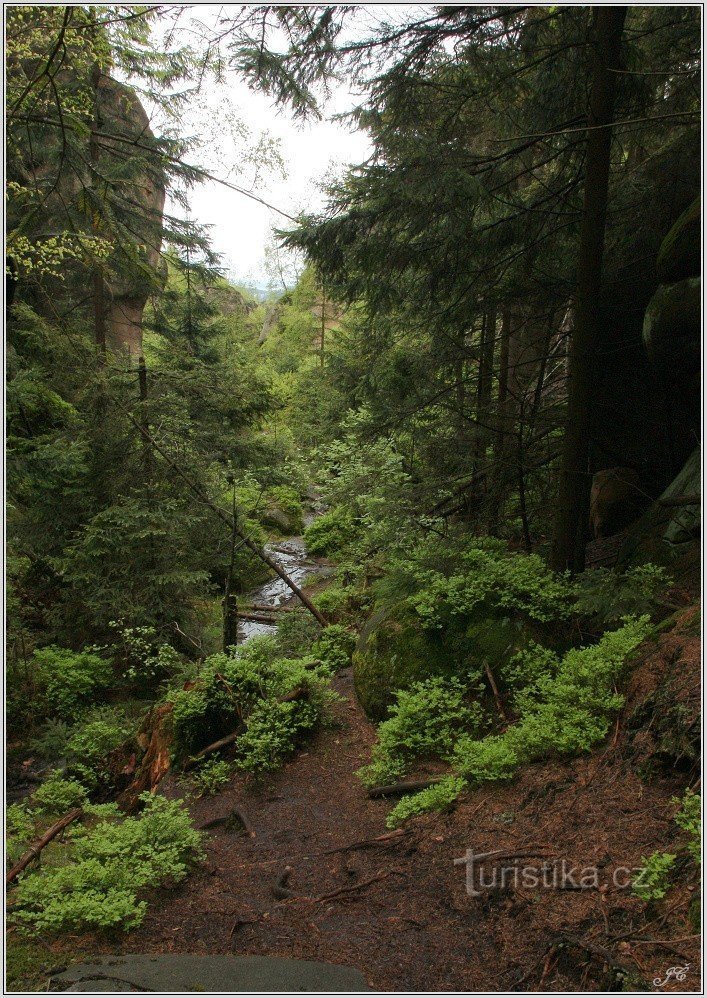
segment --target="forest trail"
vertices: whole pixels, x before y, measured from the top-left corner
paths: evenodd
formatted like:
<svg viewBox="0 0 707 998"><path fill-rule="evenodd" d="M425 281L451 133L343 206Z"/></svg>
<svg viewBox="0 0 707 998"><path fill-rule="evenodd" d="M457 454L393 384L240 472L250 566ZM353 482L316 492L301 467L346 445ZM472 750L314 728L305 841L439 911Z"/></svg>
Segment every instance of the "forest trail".
<svg viewBox="0 0 707 998"><path fill-rule="evenodd" d="M469 848L566 857L570 864L593 865L608 883L610 870L618 864L637 865L641 856L672 842L670 801L685 783L681 772L668 770L646 785L636 773L643 750L627 742L626 718L664 676L674 676L677 698L692 709L700 660L700 640L694 629L694 611L687 611L680 626L649 648L630 685L627 704L608 747L579 759L541 763L527 769L516 782L472 791L451 815L422 815L405 831L385 842L369 842L386 833L385 818L391 802L369 799L354 772L368 759L375 732L355 699L351 666L337 674L332 684L342 699L333 707L333 723L259 788L237 774L221 795L191 801L193 823L200 827L238 809L256 834L218 826L206 831L207 860L175 891L154 893L142 928L123 937L120 952L253 955L328 962L360 970L374 991L450 991L523 990L542 981L547 990L604 989L618 968L640 986L679 958L696 969L698 941L687 915L691 894L682 895L662 933L681 942L664 948L621 942L613 971L602 964L609 939L642 938L643 906L630 891L599 885L587 890L491 890L476 898L466 895L464 868L453 863ZM169 778L161 786L167 797L184 797L186 787L179 777ZM277 882L288 866L290 898L275 897ZM116 953L115 942L102 944L93 936L90 952ZM683 990L672 980L664 990Z"/></svg>

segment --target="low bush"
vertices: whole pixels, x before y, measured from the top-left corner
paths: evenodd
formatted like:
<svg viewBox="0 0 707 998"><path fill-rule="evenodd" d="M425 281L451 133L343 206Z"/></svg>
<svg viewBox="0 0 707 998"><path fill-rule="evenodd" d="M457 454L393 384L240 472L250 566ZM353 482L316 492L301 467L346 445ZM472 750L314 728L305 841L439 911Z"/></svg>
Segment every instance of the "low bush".
<svg viewBox="0 0 707 998"><path fill-rule="evenodd" d="M144 809L139 816L120 818L112 804L93 811L98 820L93 826L79 826L67 832L66 844L53 844L45 850L46 861L41 868L24 874L13 891L13 920L29 932L85 931L93 929L134 928L143 920L147 905L141 894L162 885L181 881L187 874L190 863L201 857L201 834L193 828L181 802L148 793L143 795Z"/></svg>
<svg viewBox="0 0 707 998"><path fill-rule="evenodd" d="M312 657L321 661L329 669L334 672L347 667L351 663L351 659L356 643L356 636L339 624L333 624L324 628L311 649Z"/></svg>
<svg viewBox="0 0 707 998"><path fill-rule="evenodd" d="M662 899L666 894L670 886L670 879L669 875L676 860L676 855L657 851L647 858L642 856L642 867L637 877L632 882L632 892L643 901L650 902Z"/></svg>
<svg viewBox="0 0 707 998"><path fill-rule="evenodd" d="M33 664L45 715L54 715L64 720L72 720L87 707L88 703L110 684L113 673L108 662L99 655L92 652L77 652L55 646L50 646L34 651Z"/></svg>
<svg viewBox="0 0 707 998"><path fill-rule="evenodd" d="M687 834L688 840L687 848L690 855L696 864L701 865L702 826L701 813L701 795L687 789L681 801L673 798L673 804L680 804L680 809L675 818L677 826Z"/></svg>
<svg viewBox="0 0 707 998"><path fill-rule="evenodd" d="M217 756L213 757L202 764L193 777L193 782L200 796L215 796L229 783L231 775L231 765Z"/></svg>
<svg viewBox="0 0 707 998"><path fill-rule="evenodd" d="M277 627L277 640L279 651L283 656L288 657L305 654L319 635L321 628L317 621L307 610L295 610L291 612L283 613Z"/></svg>
<svg viewBox="0 0 707 998"><path fill-rule="evenodd" d="M443 811L451 808L459 795L466 788L466 783L462 778L449 776L423 791L416 794L403 797L386 818L386 826L392 829L401 825L407 820L416 815L432 811Z"/></svg>
<svg viewBox="0 0 707 998"><path fill-rule="evenodd" d="M397 691L395 702L389 709L390 717L379 726L371 764L358 771L363 783L370 786L399 779L407 773L415 759L432 757L446 759L450 756L459 737L464 733L479 733L485 724L485 714L478 703L468 703L468 689L458 680L436 677L426 681L415 683L408 691Z"/></svg>
<svg viewBox="0 0 707 998"><path fill-rule="evenodd" d="M59 816L78 806L84 806L88 800L88 789L76 779L66 779L60 772L56 771L33 792L31 800L32 806L38 813L50 816Z"/></svg>
<svg viewBox="0 0 707 998"><path fill-rule="evenodd" d="M335 506L314 520L305 530L304 537L308 552L313 555L324 556L334 556L345 550L356 538L358 533L353 514L346 506Z"/></svg>

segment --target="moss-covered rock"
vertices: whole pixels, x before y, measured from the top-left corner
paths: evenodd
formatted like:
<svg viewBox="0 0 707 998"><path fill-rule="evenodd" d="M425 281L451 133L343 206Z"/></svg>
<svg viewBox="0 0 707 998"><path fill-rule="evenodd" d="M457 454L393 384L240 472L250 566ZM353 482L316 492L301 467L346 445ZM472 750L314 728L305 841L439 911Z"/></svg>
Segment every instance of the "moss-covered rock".
<svg viewBox="0 0 707 998"><path fill-rule="evenodd" d="M669 382L689 390L699 386L701 330L701 282L699 278L691 278L668 285L661 285L655 293L646 310L643 328L643 342L650 360Z"/></svg>
<svg viewBox="0 0 707 998"><path fill-rule="evenodd" d="M353 657L356 694L368 716L375 721L384 720L396 690L407 689L415 682L434 676L454 676L466 678L481 673L485 660L492 667L524 646L531 636L528 627L519 620L508 616L477 614L473 620L458 618L444 629L425 629L420 620L409 608L403 604L392 610L382 610L374 613L362 630Z"/></svg>
<svg viewBox="0 0 707 998"><path fill-rule="evenodd" d="M660 283L671 283L700 275L701 269L701 201L699 195L676 221L661 244L657 260L657 272Z"/></svg>

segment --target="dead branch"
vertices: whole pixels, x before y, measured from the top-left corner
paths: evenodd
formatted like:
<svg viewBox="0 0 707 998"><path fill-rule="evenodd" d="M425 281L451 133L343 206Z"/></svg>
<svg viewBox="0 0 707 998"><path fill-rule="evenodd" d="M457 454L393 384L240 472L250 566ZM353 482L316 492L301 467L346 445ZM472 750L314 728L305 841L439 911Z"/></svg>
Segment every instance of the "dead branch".
<svg viewBox="0 0 707 998"><path fill-rule="evenodd" d="M498 711L504 723L509 724L509 719L503 705L496 682L490 667L487 661L484 661L484 667L485 673L491 687Z"/></svg>
<svg viewBox="0 0 707 998"><path fill-rule="evenodd" d="M371 788L368 792L369 798L374 799L389 796L396 796L421 791L427 789L440 781L443 777L435 777L426 780L410 781L403 782Z"/></svg>
<svg viewBox="0 0 707 998"><path fill-rule="evenodd" d="M12 883L23 870L34 860L38 858L44 848L61 832L70 824L83 815L83 808L77 807L69 812L52 825L37 842L32 845L6 874L6 886Z"/></svg>
<svg viewBox="0 0 707 998"><path fill-rule="evenodd" d="M346 845L330 849L325 851L320 855L329 855L352 850L363 849L377 847L386 847L393 844L396 844L410 834L410 830L402 829L396 830L376 837L372 839L360 840L354 842Z"/></svg>
<svg viewBox="0 0 707 998"><path fill-rule="evenodd" d="M374 883L384 880L395 875L407 878L407 875L401 871L391 870L376 875L366 880L358 882L357 884L345 886L329 893L310 899L303 898L302 900L309 900L315 903L319 903L330 900L344 894L348 894L362 889L369 886Z"/></svg>
<svg viewBox="0 0 707 998"><path fill-rule="evenodd" d="M211 744L206 747L187 760L182 767L184 771L188 771L199 763L202 759L211 754L234 743L245 730L245 725L241 724L235 731Z"/></svg>

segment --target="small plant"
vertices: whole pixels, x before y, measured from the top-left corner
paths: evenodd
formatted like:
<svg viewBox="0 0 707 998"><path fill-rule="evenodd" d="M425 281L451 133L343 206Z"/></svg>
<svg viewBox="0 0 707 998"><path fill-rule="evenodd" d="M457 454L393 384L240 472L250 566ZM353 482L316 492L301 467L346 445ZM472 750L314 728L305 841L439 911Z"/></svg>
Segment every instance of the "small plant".
<svg viewBox="0 0 707 998"><path fill-rule="evenodd" d="M227 761L215 756L203 763L193 777L193 781L199 796L215 796L229 783L231 774L231 766Z"/></svg>
<svg viewBox="0 0 707 998"><path fill-rule="evenodd" d="M484 724L484 713L477 703L467 704L467 688L459 680L436 677L415 684L409 689L396 692L395 701L389 711L390 717L379 726L377 741L373 749L372 763L358 772L365 784L370 786L389 780L398 779L407 773L413 760L423 757L434 757L446 759L450 756L460 735L479 731Z"/></svg>
<svg viewBox="0 0 707 998"><path fill-rule="evenodd" d="M8 806L6 810L6 846L7 860L9 864L16 862L26 849L35 832L35 823L33 815L25 806L16 803Z"/></svg>
<svg viewBox="0 0 707 998"><path fill-rule="evenodd" d="M320 633L320 627L316 620L307 612L294 611L282 614L282 618L277 627L277 641L280 652L284 657L291 657L304 654L309 649Z"/></svg>
<svg viewBox="0 0 707 998"><path fill-rule="evenodd" d="M449 809L466 786L466 781L461 778L451 776L443 779L420 793L403 797L386 818L386 826L392 829L398 827L411 817L431 811L443 811Z"/></svg>
<svg viewBox="0 0 707 998"><path fill-rule="evenodd" d="M621 573L603 568L586 571L577 578L575 611L578 615L591 618L598 627L613 623L628 615L652 614L659 603L659 598L673 583L664 567L648 563Z"/></svg>
<svg viewBox="0 0 707 998"><path fill-rule="evenodd" d="M192 828L188 814L180 802L147 793L142 796L145 807L140 816L118 818L113 810L91 827L79 826L69 833L65 844L53 844L49 847L55 860L59 852L61 860L53 865L48 862L37 870L24 874L13 892L13 920L30 932L53 932L116 928L135 928L143 920L147 904L139 895L165 883L177 883L187 875L189 864L202 856L200 833Z"/></svg>
<svg viewBox="0 0 707 998"><path fill-rule="evenodd" d="M350 663L356 642L355 636L340 624L332 624L323 629L318 639L312 647L311 652L313 658L321 660L333 673L347 667Z"/></svg>
<svg viewBox="0 0 707 998"><path fill-rule="evenodd" d="M701 865L702 826L701 815L701 795L695 794L692 790L687 789L682 799L673 798L672 804L680 804L681 808L675 818L677 825L688 835L688 843L687 847L690 855L697 865Z"/></svg>
<svg viewBox="0 0 707 998"><path fill-rule="evenodd" d="M669 874L676 860L676 855L656 851L648 858L642 857L642 867L638 875L632 884L632 892L642 900L648 902L659 900L663 898L670 887Z"/></svg>
<svg viewBox="0 0 707 998"><path fill-rule="evenodd" d="M86 721L77 725L67 742L68 768L70 775L77 777L85 786L92 790L109 780L110 775L105 766L106 756L130 735L131 728L127 721L114 710L107 708L99 708L88 715Z"/></svg>
<svg viewBox="0 0 707 998"><path fill-rule="evenodd" d="M67 744L71 734L71 728L65 721L50 717L46 722L40 733L30 741L31 750L46 760L55 760L65 756L67 749Z"/></svg>
<svg viewBox="0 0 707 998"><path fill-rule="evenodd" d="M55 646L50 646L35 651L33 658L38 684L43 694L47 713L65 720L72 719L85 708L89 700L94 697L98 691L107 687L111 680L111 671L109 663L93 652L77 652Z"/></svg>
<svg viewBox="0 0 707 998"><path fill-rule="evenodd" d="M32 796L32 805L39 813L47 815L61 815L73 808L85 805L88 799L88 791L78 780L64 778L59 771L55 771L34 792Z"/></svg>
<svg viewBox="0 0 707 998"><path fill-rule="evenodd" d="M321 515L305 529L304 538L308 552L314 555L331 556L339 553L355 540L358 533L352 512L345 506L336 506Z"/></svg>

